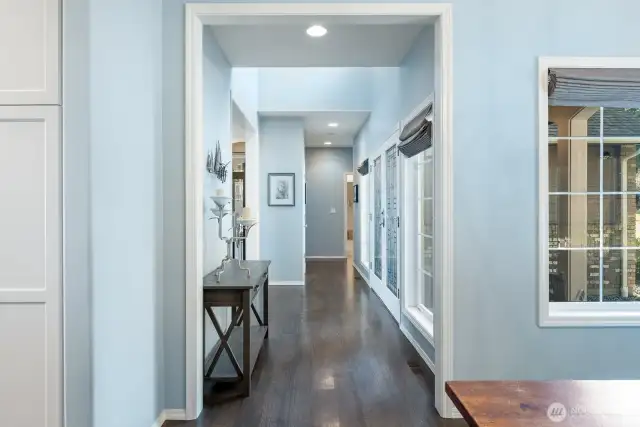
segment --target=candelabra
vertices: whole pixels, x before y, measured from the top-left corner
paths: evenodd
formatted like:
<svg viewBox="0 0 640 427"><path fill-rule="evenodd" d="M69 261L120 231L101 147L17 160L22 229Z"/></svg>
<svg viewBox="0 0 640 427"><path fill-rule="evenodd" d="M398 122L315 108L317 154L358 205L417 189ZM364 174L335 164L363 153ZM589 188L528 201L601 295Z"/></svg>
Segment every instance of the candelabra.
<svg viewBox="0 0 640 427"><path fill-rule="evenodd" d="M226 207L231 203L232 198L221 196L210 197L216 206L210 209L214 217L218 222L218 237L226 242L227 248L227 254L223 259L221 265L216 271L216 278L219 283L221 275L229 275L240 274L246 272L247 277L251 277L249 268L243 266L241 260L233 258L233 245L235 244L238 253L241 242L247 239L250 229L258 222L254 219L244 218L240 216ZM223 237L223 218L228 215L231 215L232 222L231 231L231 236L227 237Z"/></svg>

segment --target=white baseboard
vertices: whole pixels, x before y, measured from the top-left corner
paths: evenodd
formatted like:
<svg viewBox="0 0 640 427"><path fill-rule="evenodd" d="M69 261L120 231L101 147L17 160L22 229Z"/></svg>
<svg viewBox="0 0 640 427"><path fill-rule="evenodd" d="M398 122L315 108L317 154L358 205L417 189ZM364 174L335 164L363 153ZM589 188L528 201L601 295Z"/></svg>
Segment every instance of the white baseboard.
<svg viewBox="0 0 640 427"><path fill-rule="evenodd" d="M186 420L186 411L183 409L164 409L161 413L156 420L152 426L153 427L162 427L166 421L179 421Z"/></svg>
<svg viewBox="0 0 640 427"><path fill-rule="evenodd" d="M452 410L452 418L463 418L461 413L459 412L457 408L454 407Z"/></svg>
<svg viewBox="0 0 640 427"><path fill-rule="evenodd" d="M272 286L304 286L304 281L270 281L269 284L270 288Z"/></svg>
<svg viewBox="0 0 640 427"><path fill-rule="evenodd" d="M416 351L427 365L435 376L436 373L435 368L435 364L429 357L420 347L415 339L413 338L404 325L400 325L400 329L403 334L412 345Z"/></svg>
<svg viewBox="0 0 640 427"><path fill-rule="evenodd" d="M368 278L368 274L365 274L358 264L354 261L352 264L353 266L358 272L363 280L370 286Z"/></svg>
<svg viewBox="0 0 640 427"><path fill-rule="evenodd" d="M305 258L309 260L340 260L345 259L348 257L343 255L344 256L306 256Z"/></svg>

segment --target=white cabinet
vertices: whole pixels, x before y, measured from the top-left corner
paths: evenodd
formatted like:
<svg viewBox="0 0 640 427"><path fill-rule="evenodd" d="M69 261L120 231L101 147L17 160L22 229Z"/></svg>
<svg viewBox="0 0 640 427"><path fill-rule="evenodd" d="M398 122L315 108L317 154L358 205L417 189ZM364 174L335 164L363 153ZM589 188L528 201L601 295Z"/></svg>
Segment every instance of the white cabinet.
<svg viewBox="0 0 640 427"><path fill-rule="evenodd" d="M60 0L0 0L0 105L60 105L60 29Z"/></svg>
<svg viewBox="0 0 640 427"><path fill-rule="evenodd" d="M0 106L0 412L3 425L30 427L62 427L62 247L60 106Z"/></svg>

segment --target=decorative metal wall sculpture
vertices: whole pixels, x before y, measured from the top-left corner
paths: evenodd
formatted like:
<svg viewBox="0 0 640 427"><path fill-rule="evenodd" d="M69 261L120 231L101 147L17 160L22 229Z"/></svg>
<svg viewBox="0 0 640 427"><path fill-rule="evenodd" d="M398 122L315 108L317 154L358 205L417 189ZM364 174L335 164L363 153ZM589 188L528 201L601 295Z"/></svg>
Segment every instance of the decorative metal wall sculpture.
<svg viewBox="0 0 640 427"><path fill-rule="evenodd" d="M227 177L227 168L230 162L224 163L222 162L221 151L219 141L217 141L215 155L209 150L207 157L206 170L211 174L215 175L220 181L224 183Z"/></svg>

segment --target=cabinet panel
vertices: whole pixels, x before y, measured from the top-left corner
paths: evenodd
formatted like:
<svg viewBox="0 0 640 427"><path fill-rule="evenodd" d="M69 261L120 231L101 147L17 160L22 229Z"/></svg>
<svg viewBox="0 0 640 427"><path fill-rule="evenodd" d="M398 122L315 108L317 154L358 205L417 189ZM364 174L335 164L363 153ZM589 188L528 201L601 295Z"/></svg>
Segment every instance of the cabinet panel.
<svg viewBox="0 0 640 427"><path fill-rule="evenodd" d="M0 107L0 198L2 205L0 212L0 326L0 412L4 424L25 427L62 427L62 247L60 107L30 106Z"/></svg>
<svg viewBox="0 0 640 427"><path fill-rule="evenodd" d="M47 398L45 374L47 357L46 352L46 313L44 304L20 304L0 303L0 345L2 349L0 353L0 406L3 420L9 425L16 426L51 426L56 424L47 423L46 404Z"/></svg>
<svg viewBox="0 0 640 427"><path fill-rule="evenodd" d="M0 57L3 65L0 69L0 105L55 105L60 104L60 0L1 0L0 5Z"/></svg>

